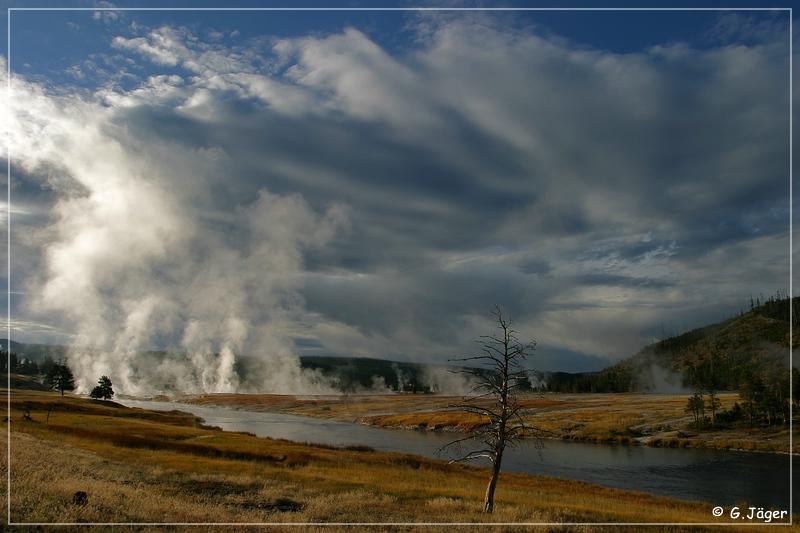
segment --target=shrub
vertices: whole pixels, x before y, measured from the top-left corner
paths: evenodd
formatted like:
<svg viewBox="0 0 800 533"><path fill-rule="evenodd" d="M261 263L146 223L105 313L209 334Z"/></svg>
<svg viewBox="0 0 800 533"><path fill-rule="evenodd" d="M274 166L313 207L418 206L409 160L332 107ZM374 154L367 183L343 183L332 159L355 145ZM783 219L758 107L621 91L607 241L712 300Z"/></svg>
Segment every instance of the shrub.
<svg viewBox="0 0 800 533"><path fill-rule="evenodd" d="M729 410L724 410L719 412L716 416L716 420L718 424L731 424L729 423L740 421L744 419L744 414L742 409L740 405L736 402L733 407Z"/></svg>
<svg viewBox="0 0 800 533"><path fill-rule="evenodd" d="M712 429L711 419L707 416L702 416L695 421L688 423L687 427L694 429Z"/></svg>

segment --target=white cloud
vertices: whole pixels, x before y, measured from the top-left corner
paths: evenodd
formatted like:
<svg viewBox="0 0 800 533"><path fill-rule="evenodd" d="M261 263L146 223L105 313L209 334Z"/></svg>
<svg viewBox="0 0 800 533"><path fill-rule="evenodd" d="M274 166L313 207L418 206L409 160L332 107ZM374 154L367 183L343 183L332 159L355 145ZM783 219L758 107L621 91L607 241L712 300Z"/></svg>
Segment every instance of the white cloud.
<svg viewBox="0 0 800 533"><path fill-rule="evenodd" d="M511 29L487 18L453 19L429 25L414 50L392 55L358 30L273 41L267 58L261 42L227 47L219 34L205 42L184 28L137 29L144 36L114 38L113 44L124 59L137 58L139 72L147 72L131 90L110 82L86 98L51 94L32 82L15 81L15 153L26 180L49 190L52 216L39 231L43 269L31 272L31 291L40 286L37 315L104 349L106 355L82 359L81 376L93 383L99 370L114 368L130 391L143 386L131 372L131 353L158 343L189 349L189 361L165 361L160 369L182 375L182 385L216 391L235 388L231 354L257 353L301 379L289 342L293 336L313 337L338 353L441 361L473 346L474 337L492 326L488 312L496 302L507 307L524 333L557 350L616 358L642 347L662 321L706 314L710 308L737 302L742 292L773 291L781 280L782 207L788 144L785 138L786 50L769 43L698 50L678 43L627 56L580 49L525 29ZM266 370L259 383L280 386ZM304 376L307 387L321 386L314 376Z"/></svg>
<svg viewBox="0 0 800 533"><path fill-rule="evenodd" d="M192 354L194 366L178 366L196 377L195 388L220 391L235 387L231 372L234 352L242 354L250 337L249 351L261 351L267 359L274 353L288 355L281 344L290 342L275 333L301 301L297 293L303 249L323 246L347 220L344 209L334 205L324 216L317 216L299 196L280 196L261 189L258 198L231 211L213 205L213 195L205 188L221 177L213 174L226 162L216 150L180 150L173 146L164 149L148 139L135 139L110 121L113 113L77 98L48 96L36 87L15 79L15 119L10 124L14 139L14 159L25 172L40 176L57 195L49 225L39 233L46 268L27 280L31 285L26 310L73 330L75 345L93 348L88 352L76 351L71 358L83 388L95 381L98 373L114 373L121 392L139 392L151 389L148 374L135 374L132 359L137 351L148 348L154 337L163 336ZM209 354L220 349L224 358L216 369L209 369ZM214 222L218 215L228 215L229 227ZM181 180L197 190L188 192L175 187Z"/></svg>
<svg viewBox="0 0 800 533"><path fill-rule="evenodd" d="M130 38L130 39L119 36L112 39L112 45L117 49L134 51L144 56L156 64L173 67L188 60L194 55L184 43L186 39L186 33L178 31L170 27L164 26L152 32L146 37Z"/></svg>

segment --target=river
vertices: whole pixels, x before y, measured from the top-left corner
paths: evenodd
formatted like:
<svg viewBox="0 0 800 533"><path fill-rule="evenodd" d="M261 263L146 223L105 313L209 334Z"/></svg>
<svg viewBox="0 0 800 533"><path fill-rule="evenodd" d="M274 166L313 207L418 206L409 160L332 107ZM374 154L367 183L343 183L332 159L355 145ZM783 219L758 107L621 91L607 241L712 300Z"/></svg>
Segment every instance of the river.
<svg viewBox="0 0 800 533"><path fill-rule="evenodd" d="M503 465L504 471L582 480L607 486L685 500L705 501L715 505L728 507L735 505L745 508L750 506L788 510L792 483L790 477L792 456L781 454L695 449L654 448L645 446L594 444L546 440L540 455L532 445L524 444L505 453ZM185 404L132 400L120 401L124 405L155 410L179 410L192 413L205 419L206 423L230 431L248 431L258 436L337 445L364 444L381 451L401 452L433 457L436 450L456 438L458 434L423 431L385 429L335 421L275 413L264 413ZM798 495L793 493L793 509L798 510ZM796 485L799 476L795 468L792 478Z"/></svg>

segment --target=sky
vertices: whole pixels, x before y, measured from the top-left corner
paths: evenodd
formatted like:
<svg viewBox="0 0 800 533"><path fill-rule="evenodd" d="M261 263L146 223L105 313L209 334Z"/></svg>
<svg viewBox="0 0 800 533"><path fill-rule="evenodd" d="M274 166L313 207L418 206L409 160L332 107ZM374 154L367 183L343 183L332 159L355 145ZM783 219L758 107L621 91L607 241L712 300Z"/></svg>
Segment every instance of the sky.
<svg viewBox="0 0 800 533"><path fill-rule="evenodd" d="M122 390L139 391L144 370L179 377L184 388L211 391L237 390L236 360L259 357L266 369L249 388L277 392L300 375L298 355L337 355L435 363L475 354L477 338L497 331L492 310L498 304L521 340L537 342L530 366L543 371L593 372L627 357L657 339L700 327L747 309L749 298L790 290L790 22L787 10L493 10L471 2L444 5L479 9L198 10L211 7L277 7L280 3L174 2L178 10L121 10L165 3L81 1L56 4L82 10L53 10L54 2L11 2L3 14L2 99L8 102L3 154L3 230L11 229L2 286L9 287L8 335L19 342L68 343L83 347L71 357L81 384L111 372ZM188 361L136 358L147 349L188 352ZM655 3L617 2L606 7L659 7ZM511 9L565 4L503 3Z"/></svg>

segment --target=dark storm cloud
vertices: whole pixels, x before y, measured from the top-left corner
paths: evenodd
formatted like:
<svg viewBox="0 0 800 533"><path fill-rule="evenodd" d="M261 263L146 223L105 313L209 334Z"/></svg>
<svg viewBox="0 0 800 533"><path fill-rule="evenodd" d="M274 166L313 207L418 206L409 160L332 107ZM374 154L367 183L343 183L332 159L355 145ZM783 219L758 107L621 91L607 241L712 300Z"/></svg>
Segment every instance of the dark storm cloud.
<svg viewBox="0 0 800 533"><path fill-rule="evenodd" d="M638 278L608 273L588 273L573 278L574 282L580 285L595 285L607 287L640 287L662 289L676 285L673 281L644 278Z"/></svg>
<svg viewBox="0 0 800 533"><path fill-rule="evenodd" d="M260 347L277 336L257 326L271 319L297 340L283 347L324 352L440 361L474 348L473 338L492 329L489 311L498 302L514 318L522 336L540 341L544 370L566 370L628 355L653 338L655 324L690 316L700 319L712 309L739 302L743 294L780 288L785 281L786 194L788 190L788 81L785 27L774 25L766 38L697 49L678 42L624 55L578 47L492 17L409 18L406 31L418 30L416 43L393 55L356 28L292 39L272 39L272 49L230 47L212 39L204 44L187 29L164 26L113 40L116 49L153 74L132 90L106 86L74 107L84 110L60 119L32 85L27 86L36 119L60 134L85 135L105 150L92 158L132 167L113 183L151 205L141 238L119 239L131 249L143 245L127 264L165 290L171 282L188 283L188 292L177 300L189 310L174 309L156 296L136 302L134 287L106 289L128 303L112 306L122 322L161 316L161 338L210 343L219 335L231 348ZM98 170L77 156L58 163L91 193L85 207L98 217L80 217L61 201L53 244L46 245L50 267L41 276L53 292L65 274L54 258L78 245L67 229L80 233L104 217L102 182L79 176ZM70 145L42 147L30 141L28 173L59 160ZM144 319L124 334L144 345ZM207 332L185 327L186 318L196 315ZM214 298L226 302L221 321L214 316ZM73 275L89 285L98 279ZM108 308L98 294L97 309Z"/></svg>
<svg viewBox="0 0 800 533"><path fill-rule="evenodd" d="M550 273L552 269L551 265L546 261L535 259L529 259L520 263L518 267L522 273L530 275L537 275L541 276Z"/></svg>

